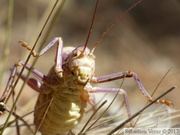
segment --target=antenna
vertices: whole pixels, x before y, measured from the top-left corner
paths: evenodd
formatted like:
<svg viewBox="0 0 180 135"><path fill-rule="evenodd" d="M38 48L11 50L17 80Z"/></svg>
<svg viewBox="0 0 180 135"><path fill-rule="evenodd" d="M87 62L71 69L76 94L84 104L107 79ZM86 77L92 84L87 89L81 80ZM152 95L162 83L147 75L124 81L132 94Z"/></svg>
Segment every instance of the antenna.
<svg viewBox="0 0 180 135"><path fill-rule="evenodd" d="M92 54L99 43L102 39L114 25L125 15L132 9L144 0L139 0L135 3L124 12L119 15L107 28L103 33L95 44L91 51Z"/></svg>
<svg viewBox="0 0 180 135"><path fill-rule="evenodd" d="M94 23L96 13L98 5L99 0L96 0L96 4L93 15L91 22L91 23L88 34L84 47L84 48L81 54L83 54L86 48L91 34L93 25Z"/></svg>

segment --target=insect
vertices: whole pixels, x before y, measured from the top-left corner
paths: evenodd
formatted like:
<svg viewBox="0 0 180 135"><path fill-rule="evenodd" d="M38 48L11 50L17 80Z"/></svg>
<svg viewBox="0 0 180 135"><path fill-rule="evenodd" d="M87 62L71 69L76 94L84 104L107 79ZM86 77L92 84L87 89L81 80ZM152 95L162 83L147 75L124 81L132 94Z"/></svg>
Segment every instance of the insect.
<svg viewBox="0 0 180 135"><path fill-rule="evenodd" d="M125 103L129 117L131 116L131 112L129 106L129 104L126 92L122 89L118 88L92 87L91 83L97 84L98 83L103 83L119 79L128 78L134 78L145 97L147 97L148 101L152 101L152 97L147 93L139 78L136 73L129 71L125 71L103 76L97 77L95 75L95 58L94 51L97 45L96 45L91 49L88 48L86 43L84 46L80 46L76 48L72 47L63 47L63 39L60 37L56 37L38 54L33 53L34 56L41 56L53 46L56 45L57 47L55 59L55 63L52 67L47 75L42 74L41 72L35 69L32 69L32 73L38 78L38 80L34 78L28 78L27 84L33 89L39 93L38 99L35 108L34 119L34 123L38 131L39 131L44 135L49 135L64 134L70 130L79 123L83 116L85 109L87 103L94 105L94 100L93 93L102 92L118 92L124 96ZM18 66L24 66L27 70L31 70L31 65L25 65L25 61L19 61ZM160 100L161 103L165 103L167 105L172 105L173 103L169 101L164 100ZM23 47L31 49L24 41L20 41ZM23 74L20 76L22 80L26 80L27 76ZM20 74L19 73L14 66L12 72L16 71L16 74ZM133 121L131 124L133 125Z"/></svg>

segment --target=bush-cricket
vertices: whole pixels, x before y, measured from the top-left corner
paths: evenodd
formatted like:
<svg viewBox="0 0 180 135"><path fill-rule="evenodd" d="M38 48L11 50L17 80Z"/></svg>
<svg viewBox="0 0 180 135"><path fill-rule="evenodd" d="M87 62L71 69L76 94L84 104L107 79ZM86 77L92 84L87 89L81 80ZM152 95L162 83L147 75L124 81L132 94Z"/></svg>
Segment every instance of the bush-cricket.
<svg viewBox="0 0 180 135"><path fill-rule="evenodd" d="M150 101L152 101L152 97L148 94L143 86L136 73L129 71L120 72L113 74L97 77L96 78L94 73L95 69L95 60L94 51L99 42L104 34L91 50L87 47L87 43L84 45L76 48L70 47L63 47L63 41L61 37L54 38L39 54L32 54L35 56L39 56L46 52L50 48L55 45L57 45L56 55L55 60L55 65L52 67L47 76L43 74L39 71L35 69L32 70L32 72L39 80L33 78L29 78L27 84L32 88L39 93L39 97L36 105L36 109L46 101L52 101L47 104L36 111L35 112L35 123L36 127L43 135L48 134L52 134L65 133L72 129L81 119L83 115L85 106L87 102L94 106L93 93L100 92L118 92L124 96L125 103L129 118L131 115L131 113L126 92L122 89L118 88L112 88L92 87L90 83L102 83L118 79L129 78L134 78L143 94ZM17 64L23 66L28 70L32 69L30 65L24 65L24 61L21 61ZM172 105L171 101L161 100L159 101L168 105ZM23 46L31 50L25 42L21 41L20 42ZM16 70L16 66L12 69L12 73L20 74ZM115 20L110 26L106 32L112 27L117 20ZM21 79L25 81L26 75L21 75ZM131 122L132 127L134 122ZM94 20L92 18L92 23ZM91 31L91 27L89 31Z"/></svg>

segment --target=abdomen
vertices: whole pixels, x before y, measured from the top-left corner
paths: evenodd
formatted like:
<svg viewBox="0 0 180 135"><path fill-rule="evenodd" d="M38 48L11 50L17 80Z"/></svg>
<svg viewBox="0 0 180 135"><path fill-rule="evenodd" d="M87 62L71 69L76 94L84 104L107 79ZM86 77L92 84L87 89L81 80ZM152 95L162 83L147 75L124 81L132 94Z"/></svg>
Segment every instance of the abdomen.
<svg viewBox="0 0 180 135"><path fill-rule="evenodd" d="M55 93L57 94L50 94L48 95L44 94L40 94L37 101L35 109L34 118L34 122L37 130L38 128L42 135L51 135L64 134L70 130L79 122L82 117L84 113L84 109L86 105L86 103L81 100L80 96L76 95L67 94L63 93L58 93L60 94ZM47 111L48 106L49 104L49 108ZM44 106L40 108L39 109L40 106ZM47 112L47 113L44 112L48 111ZM44 116L44 121L43 119ZM42 121L42 126L41 124ZM51 101L52 99L52 103Z"/></svg>

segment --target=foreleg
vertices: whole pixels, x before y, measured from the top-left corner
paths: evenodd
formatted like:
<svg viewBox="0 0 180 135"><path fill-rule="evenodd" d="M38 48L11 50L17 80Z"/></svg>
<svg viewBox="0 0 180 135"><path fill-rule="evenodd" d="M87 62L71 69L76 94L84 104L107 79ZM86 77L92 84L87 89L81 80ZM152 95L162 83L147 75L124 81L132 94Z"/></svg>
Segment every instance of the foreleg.
<svg viewBox="0 0 180 135"><path fill-rule="evenodd" d="M32 74L36 76L40 81L37 80L33 78L28 78L27 84L33 89L38 92L41 93L48 93L52 90L49 88L49 90L47 89L44 90L42 87L42 86L41 82L45 83L48 86L53 86L58 85L58 82L50 77L49 77L45 75L36 69L34 67L32 70ZM25 64L24 61L20 61L19 60L18 65L23 66L25 66L25 67L27 70L31 70L32 67L30 65L26 64L26 66L23 64ZM22 74L21 76L20 76L22 80L24 80L28 77L27 76ZM18 71L17 74L19 74Z"/></svg>
<svg viewBox="0 0 180 135"><path fill-rule="evenodd" d="M63 41L61 37L57 37L53 39L45 48L41 50L39 54L38 54L34 51L33 50L32 55L36 57L36 56L40 56L50 49L52 46L57 45L56 53L55 62L55 69L54 69L58 76L61 77L62 77L62 71L63 73L62 64L62 56L63 58L62 54L63 46ZM25 43L27 42L19 41L22 45L24 47L28 49L29 50L31 50L31 47L27 45L29 44Z"/></svg>
<svg viewBox="0 0 180 135"><path fill-rule="evenodd" d="M31 88L39 93L42 93L41 86L42 86L41 82L33 78L28 78L27 82L28 86L32 87ZM27 76L23 74L22 73L20 77L24 82L26 80ZM16 73L19 75L19 72Z"/></svg>
<svg viewBox="0 0 180 135"><path fill-rule="evenodd" d="M128 71L123 71L125 72L120 72L113 74L103 76L97 77L93 77L91 80L92 83L102 83L111 81L119 79L127 78L131 78L133 77L138 85L141 91L146 98L147 96L148 101L150 101L150 103L153 99L148 93L145 89L143 85L138 77L136 73ZM157 103L160 102L160 103L168 105L169 106L174 104L170 101L166 100L158 100Z"/></svg>

